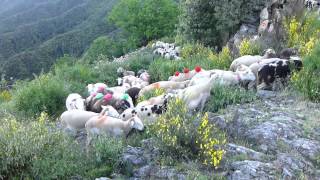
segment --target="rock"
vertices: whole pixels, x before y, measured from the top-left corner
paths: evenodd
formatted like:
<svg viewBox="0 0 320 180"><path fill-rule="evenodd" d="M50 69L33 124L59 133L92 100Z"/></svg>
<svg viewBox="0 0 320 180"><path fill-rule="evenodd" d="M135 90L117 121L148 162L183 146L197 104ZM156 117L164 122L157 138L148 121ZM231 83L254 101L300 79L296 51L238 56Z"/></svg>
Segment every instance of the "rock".
<svg viewBox="0 0 320 180"><path fill-rule="evenodd" d="M225 120L222 116L217 116L212 113L208 113L208 118L209 122L213 124L222 130L225 130L227 128L227 124Z"/></svg>
<svg viewBox="0 0 320 180"><path fill-rule="evenodd" d="M258 90L257 93L258 97L259 97L263 99L268 99L276 97L276 93L272 91L262 90Z"/></svg>
<svg viewBox="0 0 320 180"><path fill-rule="evenodd" d="M123 152L122 159L123 161L126 165L131 166L141 166L146 164L147 162L146 158L143 157L144 151L142 148L128 146L124 153Z"/></svg>
<svg viewBox="0 0 320 180"><path fill-rule="evenodd" d="M230 143L226 145L226 155L225 153L226 158L235 156L239 155L247 157L249 161L250 160L261 161L265 156L264 154L253 150L245 147Z"/></svg>
<svg viewBox="0 0 320 180"><path fill-rule="evenodd" d="M149 177L151 172L154 167L150 165L145 165L147 166L144 166L134 171L134 177L143 178Z"/></svg>
<svg viewBox="0 0 320 180"><path fill-rule="evenodd" d="M298 178L296 176L302 173L305 174L312 174L313 168L312 164L304 159L304 158L298 155L294 155L282 153L281 153L277 155L277 158L275 162L274 163L276 167L282 171L282 179L291 179Z"/></svg>
<svg viewBox="0 0 320 180"><path fill-rule="evenodd" d="M163 167L159 168L159 167L152 170L150 175L150 179L170 179L185 180L186 178L187 177L183 174L177 172L176 170L169 167Z"/></svg>
<svg viewBox="0 0 320 180"><path fill-rule="evenodd" d="M276 169L272 164L268 163L264 163L257 161L249 161L245 160L247 161L238 161L231 164L231 169L232 169L229 176L228 175L228 180L249 180L247 179L265 180L276 179Z"/></svg>
<svg viewBox="0 0 320 180"><path fill-rule="evenodd" d="M318 141L308 140L310 139L299 138L294 140L290 143L293 148L294 148L299 152L305 157L306 157L311 160L316 161L320 156L320 144Z"/></svg>
<svg viewBox="0 0 320 180"><path fill-rule="evenodd" d="M269 121L265 122L246 132L246 137L250 140L255 144L258 145L263 152L272 151L276 151L277 149L277 144L278 140L283 140L284 142L288 142L288 140L292 140L296 138L300 135L301 135L301 130L297 127L294 125L296 124L290 117L282 116L278 116L271 118Z"/></svg>

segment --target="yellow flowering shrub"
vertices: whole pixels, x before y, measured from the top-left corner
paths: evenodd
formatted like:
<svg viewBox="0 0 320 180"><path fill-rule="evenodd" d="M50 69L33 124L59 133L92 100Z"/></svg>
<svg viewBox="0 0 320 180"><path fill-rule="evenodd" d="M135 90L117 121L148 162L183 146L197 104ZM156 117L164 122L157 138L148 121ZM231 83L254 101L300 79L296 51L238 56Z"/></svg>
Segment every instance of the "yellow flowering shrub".
<svg viewBox="0 0 320 180"><path fill-rule="evenodd" d="M239 47L239 50L240 56L249 55L258 55L260 53L261 49L259 45L255 43L250 41L250 40L246 38L244 39L243 39Z"/></svg>
<svg viewBox="0 0 320 180"><path fill-rule="evenodd" d="M155 134L156 138L159 139L163 150L167 153L173 156L177 155L180 156L182 152L182 154L190 154L191 150L191 144L193 137L194 131L192 128L192 123L193 121L192 116L188 115L186 107L184 103L181 99L173 99L168 105L167 112L158 118L158 119L154 125L152 130Z"/></svg>
<svg viewBox="0 0 320 180"><path fill-rule="evenodd" d="M183 101L179 99L174 99L168 104L168 108L166 113L160 117L152 128L155 138L160 142L160 147L164 153L172 157L179 158L177 159L186 157L191 158L201 157L205 165L217 167L222 159L224 153L223 146L226 142L226 138L224 133L220 131L208 121L208 113L203 116L199 114L195 116L188 113L188 111Z"/></svg>
<svg viewBox="0 0 320 180"><path fill-rule="evenodd" d="M199 147L200 148L199 152L199 156L203 159L203 164L206 165L217 167L220 163L225 152L222 147L226 142L226 138L224 133L220 132L221 133L216 133L220 131L213 125L214 124L209 123L208 116L207 112L202 118L200 124L198 128L198 133L196 143Z"/></svg>
<svg viewBox="0 0 320 180"><path fill-rule="evenodd" d="M308 13L302 18L304 19L296 19L298 18L294 17L291 19L287 19L284 24L285 29L287 33L287 43L288 47L298 47L300 52L301 56L306 56L310 55L311 52L315 45L319 40L320 34L320 20L319 20L317 15L313 14L308 14Z"/></svg>
<svg viewBox="0 0 320 180"><path fill-rule="evenodd" d="M0 91L0 102L7 102L11 100L12 96L10 92L6 90L2 91Z"/></svg>

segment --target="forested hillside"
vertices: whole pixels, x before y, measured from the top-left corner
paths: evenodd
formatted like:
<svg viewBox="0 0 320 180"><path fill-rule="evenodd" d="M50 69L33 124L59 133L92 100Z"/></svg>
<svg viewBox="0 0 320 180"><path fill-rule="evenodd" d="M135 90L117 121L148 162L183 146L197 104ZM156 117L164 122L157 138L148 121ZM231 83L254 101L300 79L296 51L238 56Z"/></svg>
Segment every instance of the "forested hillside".
<svg viewBox="0 0 320 180"><path fill-rule="evenodd" d="M19 79L29 77L34 73L40 73L42 70L47 71L55 61L58 58L65 54L69 54L73 56L80 56L93 40L102 35L106 35L115 30L114 26L108 24L105 18L117 0L102 0L104 1L94 0L90 1L86 0L70 0L66 1L62 0L45 1L35 0L26 2L17 0L13 2L6 1L0 2L0 70L5 73L7 78L12 77Z"/></svg>

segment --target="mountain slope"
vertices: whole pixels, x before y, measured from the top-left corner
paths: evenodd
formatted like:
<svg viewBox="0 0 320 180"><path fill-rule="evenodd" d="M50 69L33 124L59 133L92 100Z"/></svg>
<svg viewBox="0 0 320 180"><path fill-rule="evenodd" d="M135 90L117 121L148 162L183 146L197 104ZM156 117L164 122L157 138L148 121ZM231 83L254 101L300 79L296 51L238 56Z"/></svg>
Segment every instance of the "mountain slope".
<svg viewBox="0 0 320 180"><path fill-rule="evenodd" d="M35 0L35 5L30 8L25 10L17 11L22 6L26 7L30 4L24 3L19 3L14 7L4 10L0 10L0 71L5 73L7 77L13 77L21 79L29 77L34 73L38 73L43 70L47 71L58 57L68 54L79 57L94 39L102 35L107 35L116 29L111 25L106 23L105 18L117 0L71 0L67 2L62 0L48 1L43 1L39 3ZM3 24L11 24L8 26Z"/></svg>

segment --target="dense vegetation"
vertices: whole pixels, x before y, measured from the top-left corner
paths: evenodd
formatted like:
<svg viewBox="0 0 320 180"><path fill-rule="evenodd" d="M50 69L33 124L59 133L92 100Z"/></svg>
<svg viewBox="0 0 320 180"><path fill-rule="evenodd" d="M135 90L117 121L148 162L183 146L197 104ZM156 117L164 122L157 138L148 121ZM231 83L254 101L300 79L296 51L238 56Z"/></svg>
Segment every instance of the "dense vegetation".
<svg viewBox="0 0 320 180"><path fill-rule="evenodd" d="M183 13L181 13L179 30L180 34L185 40L190 41L195 41L200 42L208 46L214 47L217 46L221 48L229 40L230 36L237 31L242 23L252 23L252 20L248 17L255 15L252 17L259 17L259 11L254 11L254 9L262 9L264 5L265 1L259 0L235 0L223 1L215 0L217 1L207 0L195 0L191 1L187 0L183 0L182 7Z"/></svg>
<svg viewBox="0 0 320 180"><path fill-rule="evenodd" d="M31 77L32 73L39 74L42 70L47 71L54 64L55 60L65 54L69 54L73 56L79 57L94 39L102 35L112 35L115 28L106 22L105 17L117 1L115 0L94 1L77 0L67 1L58 0L54 1L46 1L40 4L38 1L27 3L19 3L15 6L10 3L13 7L3 11L0 15L1 19L0 24L0 56L0 71L5 73L7 78L12 77L21 79L22 78ZM31 3L34 6L30 7Z"/></svg>
<svg viewBox="0 0 320 180"><path fill-rule="evenodd" d="M136 72L141 69L146 69L150 72L152 81L166 80L176 72L201 66L206 69L228 69L232 60L230 50L224 46L227 39L251 13L247 3L259 7L262 1L232 1L231 6L225 1L208 1L204 0L182 1L182 13L178 23L177 18L180 12L175 0L123 0L115 7L108 19L104 17L117 0L91 1L33 0L34 4L20 0L14 0L9 6L7 1L0 2L0 41L9 42L0 45L0 63L8 76L23 78L34 72L40 72L43 68L50 71L34 76L34 81L17 81L11 90L3 90L8 82L2 77L0 83L0 178L45 179L69 179L78 176L90 179L103 176L109 176L118 169L119 157L126 143L139 146L141 139L152 137L161 152L159 163L166 166L176 165L181 162L194 163L202 169L218 167L224 153L224 145L228 140L224 132L215 127L209 120L208 114L203 112L192 114L186 113L186 106L180 99L175 99L169 103L167 113L163 114L154 125L141 134L134 134L125 141L102 136L94 140L92 145L88 151L72 137L56 128L55 119L65 108L65 98L69 93L77 92L86 97L87 93L85 87L88 83L104 82L111 86L116 85L117 76L116 69L121 66ZM286 26L288 47L298 47L304 62L304 69L300 72L295 72L292 79L293 86L308 98L314 101L320 101L319 60L320 53L319 34L319 21L310 15L308 21L303 18L287 19ZM255 92L242 89L216 86L212 89L210 98L205 107L206 112L217 112L230 104L247 103L256 99ZM178 40L182 48L180 61L172 61L154 55L150 46L136 54L130 56L126 62L112 62L112 58L119 56L142 44L165 36L168 41ZM240 54L257 54L262 51L259 46L244 39L240 46ZM162 89L145 95L140 101L152 96L163 94ZM59 19L68 17L74 20L71 24ZM39 12L39 16L30 19L33 15L33 7ZM219 46L222 50L218 53L209 46ZM111 20L120 30L116 30L110 23ZM133 12L124 13L130 7ZM10 42L20 43L14 47ZM2 26L1 23L9 23L9 26ZM17 12L18 16L8 16ZM18 41L11 41L11 37ZM31 19L37 21L30 23ZM34 30L29 35L29 30ZM28 21L28 25L22 23Z"/></svg>

